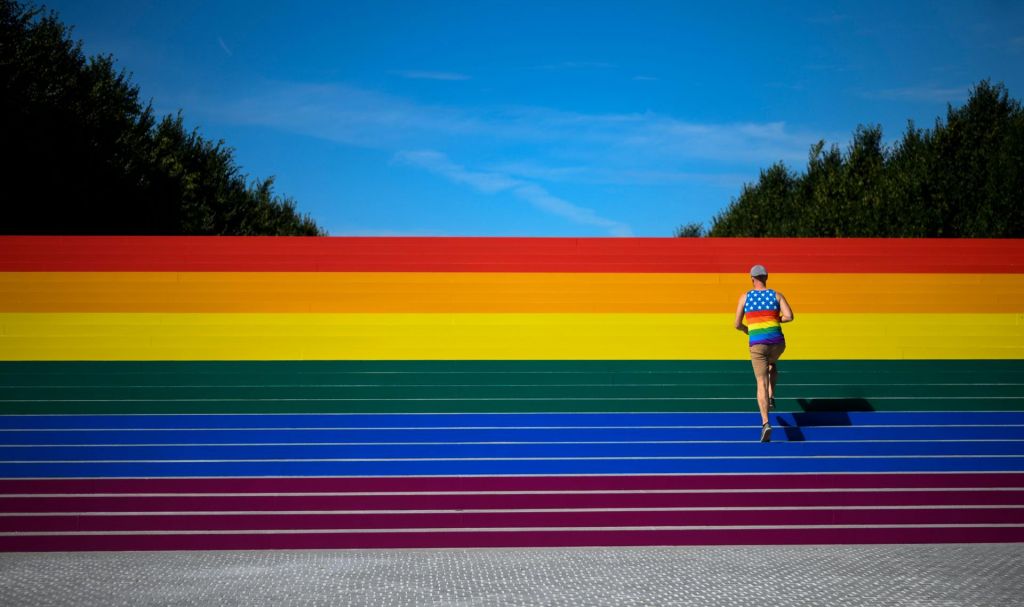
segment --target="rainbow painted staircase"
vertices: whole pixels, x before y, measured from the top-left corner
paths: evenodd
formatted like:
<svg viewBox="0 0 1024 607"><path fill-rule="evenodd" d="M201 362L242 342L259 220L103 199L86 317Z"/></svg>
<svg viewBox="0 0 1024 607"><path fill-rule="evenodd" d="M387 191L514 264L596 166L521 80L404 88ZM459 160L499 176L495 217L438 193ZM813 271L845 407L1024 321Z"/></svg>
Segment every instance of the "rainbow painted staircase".
<svg viewBox="0 0 1024 607"><path fill-rule="evenodd" d="M944 542L1024 542L1024 241L884 240L0 237L0 551ZM745 270L762 262L796 311L783 361L773 442L762 445L744 336L730 327L738 296L749 286Z"/></svg>

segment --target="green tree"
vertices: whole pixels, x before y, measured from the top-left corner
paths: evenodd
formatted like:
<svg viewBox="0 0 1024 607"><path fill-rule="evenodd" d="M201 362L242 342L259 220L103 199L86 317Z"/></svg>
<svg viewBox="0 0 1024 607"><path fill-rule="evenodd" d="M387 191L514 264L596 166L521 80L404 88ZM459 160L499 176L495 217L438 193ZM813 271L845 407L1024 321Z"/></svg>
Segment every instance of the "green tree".
<svg viewBox="0 0 1024 607"><path fill-rule="evenodd" d="M184 127L181 113L156 120L151 105L140 100L140 92L123 70L118 71L111 56L86 57L56 14L25 6L13 0L0 0L0 133L8 153L0 169L4 190L4 234L243 234L314 235L323 233L310 217L298 214L293 200L273 195L272 179L248 181L234 161L232 150L220 142L211 142Z"/></svg>
<svg viewBox="0 0 1024 607"><path fill-rule="evenodd" d="M798 184L795 176L783 163L779 162L761 172L758 185L745 185L739 197L722 213L714 218L709 236L722 236L718 232L753 233L758 232L763 236L780 236L787 229L788 215L796 203L796 191Z"/></svg>
<svg viewBox="0 0 1024 607"><path fill-rule="evenodd" d="M1024 237L1024 111L1003 85L983 81L973 88L966 104L958 108L949 105L945 122L937 119L933 129L920 129L910 122L901 140L890 147L884 146L881 126L859 126L846 153L834 145L827 149L823 140L811 146L806 172L797 175L780 162L761 172L758 183L745 185L740 194L724 211L714 217L708 236L881 237Z"/></svg>
<svg viewBox="0 0 1024 607"><path fill-rule="evenodd" d="M700 237L704 235L704 226L700 223L694 222L678 227L675 234L676 237Z"/></svg>

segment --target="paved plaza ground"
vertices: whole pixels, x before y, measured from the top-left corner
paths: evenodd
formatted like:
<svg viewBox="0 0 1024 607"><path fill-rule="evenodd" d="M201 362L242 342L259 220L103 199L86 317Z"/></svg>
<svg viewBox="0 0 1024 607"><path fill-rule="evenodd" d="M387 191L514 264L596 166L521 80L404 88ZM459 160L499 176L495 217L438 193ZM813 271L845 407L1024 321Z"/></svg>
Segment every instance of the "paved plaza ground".
<svg viewBox="0 0 1024 607"><path fill-rule="evenodd" d="M0 603L8 607L55 605L365 605L370 606L429 605L722 605L748 606L787 605L999 606L1024 605L1024 544L962 544L956 545L633 548L191 552L44 553L0 554Z"/></svg>

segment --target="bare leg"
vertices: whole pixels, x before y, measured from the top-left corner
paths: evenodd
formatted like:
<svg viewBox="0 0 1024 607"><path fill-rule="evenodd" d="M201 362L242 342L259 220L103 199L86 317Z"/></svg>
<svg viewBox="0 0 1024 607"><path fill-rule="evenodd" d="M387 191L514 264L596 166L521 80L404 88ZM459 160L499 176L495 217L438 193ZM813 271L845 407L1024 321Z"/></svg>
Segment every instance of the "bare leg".
<svg viewBox="0 0 1024 607"><path fill-rule="evenodd" d="M776 363L769 366L769 378L768 395L769 399L774 399L775 388L777 380L778 374L777 367Z"/></svg>
<svg viewBox="0 0 1024 607"><path fill-rule="evenodd" d="M768 399L769 389L771 385L768 374L757 377L757 395L758 405L762 420L762 424L766 424L769 422L768 413Z"/></svg>

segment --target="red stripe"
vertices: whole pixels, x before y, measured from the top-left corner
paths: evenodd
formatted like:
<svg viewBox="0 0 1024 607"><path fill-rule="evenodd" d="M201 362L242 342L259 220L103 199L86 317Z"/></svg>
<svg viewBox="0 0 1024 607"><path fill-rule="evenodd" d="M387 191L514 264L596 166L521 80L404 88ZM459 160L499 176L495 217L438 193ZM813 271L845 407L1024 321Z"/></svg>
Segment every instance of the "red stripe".
<svg viewBox="0 0 1024 607"><path fill-rule="evenodd" d="M0 494L180 493L400 492L476 491L578 491L686 489L694 490L739 489L920 488L949 488L1024 487L1024 472L999 473L928 473L914 474L887 473L843 474L713 475L709 474L632 476L627 475L581 476L351 477L197 478L0 479Z"/></svg>
<svg viewBox="0 0 1024 607"><path fill-rule="evenodd" d="M0 517L0 532L145 531L307 530L340 529L366 530L381 529L579 527L823 525L1006 524L1024 524L1024 507L999 509L803 510L725 511L715 510L663 512L657 511L603 512L599 511L553 512L442 513L352 514L216 515L54 516Z"/></svg>
<svg viewBox="0 0 1024 607"><path fill-rule="evenodd" d="M711 272L744 273L755 263L765 264L771 272L813 272L846 273L869 272L1024 273L1024 241L1009 239L724 239L632 238L344 238L258 237L98 237L0 236L0 271L294 271L573 272Z"/></svg>
<svg viewBox="0 0 1024 607"><path fill-rule="evenodd" d="M340 549L503 547L642 546L744 545L840 544L980 543L1024 542L1024 527L930 528L868 528L837 529L778 529L611 531L450 532L438 533L345 533L200 535L92 536L36 536L32 535L0 537L0 551L167 550Z"/></svg>
<svg viewBox="0 0 1024 607"><path fill-rule="evenodd" d="M491 493L451 495L416 494L412 495L260 496L177 496L137 497L129 495L114 497L52 497L0 498L0 512L38 513L82 512L231 511L402 510L530 509L593 508L654 508L677 507L700 508L727 507L752 507L775 508L816 506L872 506L961 505L1024 505L1024 491L883 491L833 492L823 490L793 493L764 492L736 493L586 493L511 494Z"/></svg>

